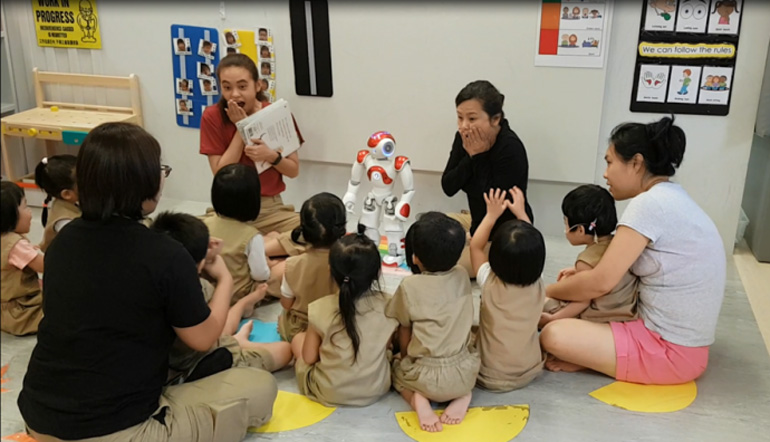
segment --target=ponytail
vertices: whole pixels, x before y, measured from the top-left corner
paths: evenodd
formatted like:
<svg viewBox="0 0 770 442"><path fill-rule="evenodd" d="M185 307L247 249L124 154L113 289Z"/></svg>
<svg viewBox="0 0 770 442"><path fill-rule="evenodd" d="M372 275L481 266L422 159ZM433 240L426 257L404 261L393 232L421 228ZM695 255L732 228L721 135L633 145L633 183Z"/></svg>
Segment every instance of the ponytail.
<svg viewBox="0 0 770 442"><path fill-rule="evenodd" d="M381 266L379 252L374 242L364 235L365 226L358 224L358 234L344 236L334 243L330 251L329 259L331 274L339 286L339 313L345 331L351 340L354 352L353 363L357 360L360 342L356 321L357 310L356 305L359 300L371 294L377 289Z"/></svg>
<svg viewBox="0 0 770 442"><path fill-rule="evenodd" d="M676 169L682 164L686 143L686 137L684 131L674 124L674 115L670 117L665 117L658 121L647 124L637 123L625 123L618 126L611 133L610 140L619 156L625 161L630 161L636 154L640 154L644 159L645 167L652 175L669 177L674 175Z"/></svg>
<svg viewBox="0 0 770 442"><path fill-rule="evenodd" d="M43 227L46 227L48 216L48 205L53 198L58 198L64 190L71 190L75 188L75 166L77 159L74 155L57 155L49 158L45 156L35 168L35 184L47 194L44 204L41 218Z"/></svg>

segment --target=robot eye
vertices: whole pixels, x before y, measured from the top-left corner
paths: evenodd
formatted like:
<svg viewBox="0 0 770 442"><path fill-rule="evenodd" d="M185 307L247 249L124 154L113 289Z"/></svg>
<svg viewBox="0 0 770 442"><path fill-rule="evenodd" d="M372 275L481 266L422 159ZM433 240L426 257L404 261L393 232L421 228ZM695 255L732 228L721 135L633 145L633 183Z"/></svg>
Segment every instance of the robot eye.
<svg viewBox="0 0 770 442"><path fill-rule="evenodd" d="M394 144L390 142L386 142L388 143L383 144L382 149L383 153L387 155L391 155L394 151Z"/></svg>
<svg viewBox="0 0 770 442"><path fill-rule="evenodd" d="M687 19L691 17L693 13L693 7L690 5L684 5L681 9L679 14L681 18Z"/></svg>

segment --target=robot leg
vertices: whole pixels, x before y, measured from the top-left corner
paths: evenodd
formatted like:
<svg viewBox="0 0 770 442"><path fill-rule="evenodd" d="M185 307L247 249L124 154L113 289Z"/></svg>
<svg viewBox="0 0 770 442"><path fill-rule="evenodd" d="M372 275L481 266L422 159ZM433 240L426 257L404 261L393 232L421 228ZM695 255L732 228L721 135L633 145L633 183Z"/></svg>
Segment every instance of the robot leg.
<svg viewBox="0 0 770 442"><path fill-rule="evenodd" d="M392 201L386 208L386 212L383 218L383 223L388 243L388 254L384 256L383 263L388 266L397 267L403 264L405 260L404 226L402 221L395 217L395 213L393 209L395 208L395 201Z"/></svg>
<svg viewBox="0 0 770 442"><path fill-rule="evenodd" d="M366 227L365 234L379 247L380 242L379 223L381 210L381 206L377 204L373 194L369 193L364 201L361 216L358 222Z"/></svg>

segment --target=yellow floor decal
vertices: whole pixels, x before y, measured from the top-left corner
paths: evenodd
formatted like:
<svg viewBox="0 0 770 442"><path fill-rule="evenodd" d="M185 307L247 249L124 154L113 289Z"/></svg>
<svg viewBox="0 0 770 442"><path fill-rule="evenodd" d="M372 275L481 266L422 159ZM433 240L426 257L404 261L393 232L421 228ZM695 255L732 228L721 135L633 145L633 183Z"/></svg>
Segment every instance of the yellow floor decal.
<svg viewBox="0 0 770 442"><path fill-rule="evenodd" d="M590 396L613 406L632 411L651 413L664 413L678 411L688 407L695 399L697 395L697 389L694 380L685 384L673 385L645 385L622 382L616 382L591 392Z"/></svg>
<svg viewBox="0 0 770 442"><path fill-rule="evenodd" d="M273 409L272 419L266 424L259 428L253 427L249 428L249 432L260 433L274 433L288 431L303 428L317 423L323 420L333 413L336 408L325 406L311 400L302 395L287 392L279 390Z"/></svg>
<svg viewBox="0 0 770 442"><path fill-rule="evenodd" d="M412 411L396 413L397 422L404 433L417 442L444 441L463 441L506 442L514 438L524 429L529 417L529 405L501 405L501 406L481 407L470 408L463 422L458 425L443 425L442 432L432 433L423 431L420 427L416 412ZM437 411L438 416L443 411Z"/></svg>

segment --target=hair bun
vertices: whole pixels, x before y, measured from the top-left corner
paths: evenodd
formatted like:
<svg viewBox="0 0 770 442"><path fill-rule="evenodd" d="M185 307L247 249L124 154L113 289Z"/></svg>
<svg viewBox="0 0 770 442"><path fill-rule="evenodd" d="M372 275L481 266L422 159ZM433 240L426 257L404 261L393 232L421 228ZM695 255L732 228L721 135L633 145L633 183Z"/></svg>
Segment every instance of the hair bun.
<svg viewBox="0 0 770 442"><path fill-rule="evenodd" d="M365 234L366 230L367 227L363 224L362 223L358 223L357 226L357 235L362 236Z"/></svg>

